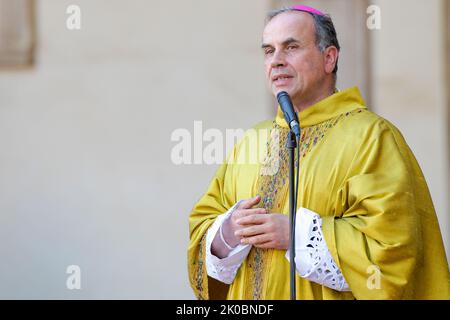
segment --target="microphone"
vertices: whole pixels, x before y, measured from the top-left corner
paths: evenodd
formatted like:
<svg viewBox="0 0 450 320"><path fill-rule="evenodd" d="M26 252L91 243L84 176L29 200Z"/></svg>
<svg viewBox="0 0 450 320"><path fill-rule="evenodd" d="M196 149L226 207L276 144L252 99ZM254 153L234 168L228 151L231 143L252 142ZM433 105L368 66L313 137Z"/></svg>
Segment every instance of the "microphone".
<svg viewBox="0 0 450 320"><path fill-rule="evenodd" d="M295 111L294 110L292 102L287 92L283 91L282 91L277 94L277 99L282 110L285 118L292 132L298 137L300 137L300 129L298 117Z"/></svg>

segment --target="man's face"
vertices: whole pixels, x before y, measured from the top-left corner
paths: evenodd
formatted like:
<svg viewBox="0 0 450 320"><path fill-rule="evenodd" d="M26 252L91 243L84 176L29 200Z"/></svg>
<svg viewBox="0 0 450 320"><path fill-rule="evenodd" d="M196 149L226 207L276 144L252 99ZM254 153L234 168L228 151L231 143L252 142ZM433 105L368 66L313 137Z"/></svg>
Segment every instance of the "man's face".
<svg viewBox="0 0 450 320"><path fill-rule="evenodd" d="M262 46L264 53L265 68L266 76L274 96L281 91L285 91L288 93L295 104L303 100L310 100L316 98L326 75L324 54L320 52L315 43L315 29L313 17L309 14L304 12L285 12L274 17L266 26L263 33L263 42Z"/></svg>

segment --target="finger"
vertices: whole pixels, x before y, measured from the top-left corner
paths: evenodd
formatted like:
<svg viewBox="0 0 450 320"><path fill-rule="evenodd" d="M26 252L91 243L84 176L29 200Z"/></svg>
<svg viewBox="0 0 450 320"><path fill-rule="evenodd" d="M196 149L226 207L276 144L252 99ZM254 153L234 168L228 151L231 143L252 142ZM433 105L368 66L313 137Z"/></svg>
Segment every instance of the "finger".
<svg viewBox="0 0 450 320"><path fill-rule="evenodd" d="M236 231L235 234L238 237L249 237L254 236L265 233L265 228L260 225L255 225L257 226L252 226L243 228Z"/></svg>
<svg viewBox="0 0 450 320"><path fill-rule="evenodd" d="M261 234L249 237L248 237L241 239L241 244L249 244L257 246L263 245L269 242L270 244L271 240L271 235L269 234Z"/></svg>
<svg viewBox="0 0 450 320"><path fill-rule="evenodd" d="M255 197L245 200L239 205L239 209L248 209L252 208L252 207L260 202L261 198L259 195Z"/></svg>
<svg viewBox="0 0 450 320"><path fill-rule="evenodd" d="M264 214L268 213L267 212L267 210L263 208L256 208L252 209L242 209L236 210L234 214L233 215L238 219L251 215Z"/></svg>
<svg viewBox="0 0 450 320"><path fill-rule="evenodd" d="M263 249L280 249L278 248L277 248L275 244L271 241L267 241L269 242L261 243L254 245L255 247Z"/></svg>
<svg viewBox="0 0 450 320"><path fill-rule="evenodd" d="M262 224L266 222L268 217L267 215L259 214L252 214L254 215L250 215L237 219L236 222L237 224L242 225Z"/></svg>

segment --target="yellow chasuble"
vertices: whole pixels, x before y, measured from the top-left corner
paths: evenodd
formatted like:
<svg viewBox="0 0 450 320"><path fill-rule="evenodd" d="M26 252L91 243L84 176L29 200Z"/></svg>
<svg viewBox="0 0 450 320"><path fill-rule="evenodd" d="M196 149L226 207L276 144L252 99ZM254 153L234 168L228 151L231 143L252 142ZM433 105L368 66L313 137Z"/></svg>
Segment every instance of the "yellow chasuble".
<svg viewBox="0 0 450 320"><path fill-rule="evenodd" d="M424 177L414 156L399 131L391 123L367 110L358 89L354 87L334 94L298 114L302 131L300 143L300 171L298 205L313 211L321 216L323 234L330 252L352 291L340 292L297 276L297 299L450 299L449 286L449 271L437 218ZM260 204L271 212L288 214L289 205L288 188L288 156L285 144L289 128L279 107L275 120L264 121L248 131L234 147L224 164L218 169L207 190L193 208L189 218L190 240L188 251L188 266L191 285L198 299L289 299L289 263L283 250L252 248L231 285L224 284L207 276L205 262L205 240L206 232L217 216L226 212L238 201L259 195L263 198Z"/></svg>

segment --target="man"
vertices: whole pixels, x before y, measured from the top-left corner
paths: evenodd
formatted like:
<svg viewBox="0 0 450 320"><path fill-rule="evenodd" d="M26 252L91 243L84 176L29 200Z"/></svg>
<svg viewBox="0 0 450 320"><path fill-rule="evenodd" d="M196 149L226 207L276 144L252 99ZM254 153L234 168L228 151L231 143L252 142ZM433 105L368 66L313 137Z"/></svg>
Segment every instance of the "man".
<svg viewBox="0 0 450 320"><path fill-rule="evenodd" d="M448 266L437 219L425 180L414 157L400 133L392 124L367 110L357 88L351 88L340 92L335 89L337 66L340 48L331 18L317 10L306 6L295 6L270 13L263 34L263 48L267 80L273 94L285 91L289 94L298 113L302 132L300 147L300 173L296 227L296 283L297 299L450 299ZM259 123L254 129L268 131L268 135L258 135L256 142L246 133L214 176L207 191L194 207L190 217L190 242L188 253L190 282L199 299L289 299L288 222L288 173L285 144L288 126L279 107L275 120ZM256 164L240 163L236 160L256 151L254 145L265 145L266 162ZM266 169L271 166L277 168L271 173Z"/></svg>

